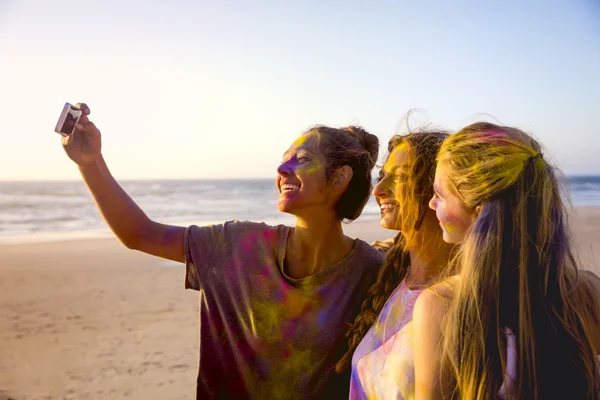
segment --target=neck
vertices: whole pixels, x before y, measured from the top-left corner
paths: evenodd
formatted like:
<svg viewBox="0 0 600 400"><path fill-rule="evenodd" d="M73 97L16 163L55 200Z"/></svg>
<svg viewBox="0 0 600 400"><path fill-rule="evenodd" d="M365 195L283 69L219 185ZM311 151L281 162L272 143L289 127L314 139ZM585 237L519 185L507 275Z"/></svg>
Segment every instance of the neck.
<svg viewBox="0 0 600 400"><path fill-rule="evenodd" d="M421 288L435 283L447 265L453 246L448 244L443 241L438 222L433 213L428 212L416 234L409 250L410 260L411 265L409 274L406 278L406 282L409 288Z"/></svg>
<svg viewBox="0 0 600 400"><path fill-rule="evenodd" d="M297 222L288 239L285 261L285 269L287 274L294 278L302 278L316 273L338 262L351 251L354 241L344 235L341 222L334 213L319 213L315 212L302 216L297 216Z"/></svg>

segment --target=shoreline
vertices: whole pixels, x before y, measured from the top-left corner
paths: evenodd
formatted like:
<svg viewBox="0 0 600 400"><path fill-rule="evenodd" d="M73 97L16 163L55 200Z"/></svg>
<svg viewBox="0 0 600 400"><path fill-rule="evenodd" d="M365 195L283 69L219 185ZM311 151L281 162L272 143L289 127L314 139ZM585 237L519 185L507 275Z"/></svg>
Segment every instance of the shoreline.
<svg viewBox="0 0 600 400"><path fill-rule="evenodd" d="M40 232L27 234L11 235L0 235L0 248L7 246L62 242L67 241L98 240L115 239L114 235L108 226L104 228L97 228L85 230L46 232ZM376 226L379 219L378 215L365 215L350 224L343 224L343 226L353 232L358 230L349 226L355 224L372 223ZM227 221L205 220L200 221L189 221L167 222L165 223L180 226L186 226L195 225L204 226L212 224L219 224ZM257 220L248 220L252 222L264 222L270 225L284 225L293 226L293 217L285 215L280 218L261 221Z"/></svg>

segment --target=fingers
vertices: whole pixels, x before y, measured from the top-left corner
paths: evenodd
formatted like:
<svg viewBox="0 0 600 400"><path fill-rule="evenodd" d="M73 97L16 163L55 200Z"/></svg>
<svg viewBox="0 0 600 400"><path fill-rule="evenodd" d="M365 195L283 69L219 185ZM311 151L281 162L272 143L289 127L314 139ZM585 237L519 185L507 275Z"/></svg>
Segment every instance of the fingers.
<svg viewBox="0 0 600 400"><path fill-rule="evenodd" d="M90 114L90 110L88 106L84 103L77 103L77 105L76 106L81 109L82 113L82 114L79 119L79 123L84 124L88 122L89 120L88 115Z"/></svg>
<svg viewBox="0 0 600 400"><path fill-rule="evenodd" d="M69 146L72 140L72 135L68 135L70 136L62 136L62 137L61 141L63 146Z"/></svg>
<svg viewBox="0 0 600 400"><path fill-rule="evenodd" d="M382 241L375 241L370 245L380 252L384 254L386 254L389 249L393 246L393 238Z"/></svg>
<svg viewBox="0 0 600 400"><path fill-rule="evenodd" d="M388 249L389 248L383 247L375 247L376 250L383 254L386 254Z"/></svg>
<svg viewBox="0 0 600 400"><path fill-rule="evenodd" d="M88 120L89 121L82 122L80 118L80 122L76 125L75 132L75 133L79 131L80 132L94 133L94 132L98 131L98 130L94 123Z"/></svg>
<svg viewBox="0 0 600 400"><path fill-rule="evenodd" d="M83 114L87 116L88 115L89 115L91 111L90 110L86 103L77 103L76 107L77 107L82 110Z"/></svg>

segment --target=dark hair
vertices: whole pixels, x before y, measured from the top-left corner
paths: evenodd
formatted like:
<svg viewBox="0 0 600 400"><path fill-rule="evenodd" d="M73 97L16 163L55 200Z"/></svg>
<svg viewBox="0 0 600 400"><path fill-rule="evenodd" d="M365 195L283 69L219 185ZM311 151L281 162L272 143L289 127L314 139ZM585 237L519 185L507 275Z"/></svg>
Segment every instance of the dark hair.
<svg viewBox="0 0 600 400"><path fill-rule="evenodd" d="M316 126L308 130L305 134L316 137L318 145L326 160L326 176L329 181L335 170L346 165L350 166L353 171L352 179L336 205L336 209L340 220L345 221L352 221L359 217L369 198L372 188L371 172L377 160L379 149L379 139L374 135L357 126L351 126L337 129L325 126Z"/></svg>
<svg viewBox="0 0 600 400"><path fill-rule="evenodd" d="M402 186L402 198L398 199L401 212L399 224L401 233L395 238L394 244L387 253L384 264L378 274L376 283L372 285L362 305L361 312L349 328L347 334L349 341L349 349L336 366L336 371L341 372L349 366L353 352L375 321L387 300L409 272L410 259L409 252L415 233L419 228L428 210L428 203L433 195L433 182L435 174L437 154L444 140L448 136L445 132L435 131L420 131L404 135L395 135L388 143L388 157L396 147L404 143L408 143L409 161L407 181ZM440 234L439 241L443 240Z"/></svg>

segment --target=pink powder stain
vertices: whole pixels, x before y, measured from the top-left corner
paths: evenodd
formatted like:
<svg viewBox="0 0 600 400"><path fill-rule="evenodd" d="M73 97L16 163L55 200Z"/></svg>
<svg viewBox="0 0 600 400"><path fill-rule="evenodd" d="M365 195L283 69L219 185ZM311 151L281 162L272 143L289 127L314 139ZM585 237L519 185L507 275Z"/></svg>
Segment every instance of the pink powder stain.
<svg viewBox="0 0 600 400"><path fill-rule="evenodd" d="M274 230L265 230L263 233L263 238L267 244L272 245L277 245L278 243L278 239L277 232Z"/></svg>
<svg viewBox="0 0 600 400"><path fill-rule="evenodd" d="M256 250L255 248L255 244L256 244L259 238L259 232L253 232L246 234L246 235L241 242L240 245L244 253L250 253Z"/></svg>
<svg viewBox="0 0 600 400"><path fill-rule="evenodd" d="M292 354L291 349L288 347L284 349L281 355L281 358L285 360L286 359L290 358L290 357Z"/></svg>

